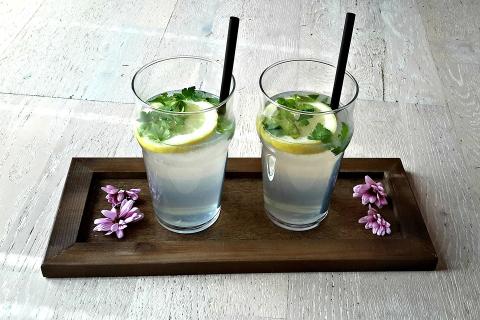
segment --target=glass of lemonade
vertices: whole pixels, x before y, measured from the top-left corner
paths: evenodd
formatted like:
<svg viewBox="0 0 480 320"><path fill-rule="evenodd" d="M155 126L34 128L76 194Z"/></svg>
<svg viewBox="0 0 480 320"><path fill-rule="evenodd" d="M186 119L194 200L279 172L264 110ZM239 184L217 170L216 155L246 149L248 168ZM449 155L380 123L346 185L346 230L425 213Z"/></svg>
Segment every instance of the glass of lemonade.
<svg viewBox="0 0 480 320"><path fill-rule="evenodd" d="M220 91L223 65L212 60L199 57L182 56L154 61L142 67L133 77L132 86L136 99L134 134L142 149L154 210L159 223L169 230L179 233L194 233L206 229L216 221L220 213L220 200L229 143L234 133L235 125L232 97L235 89L235 80L232 75L229 97L220 102L218 95Z"/></svg>
<svg viewBox="0 0 480 320"><path fill-rule="evenodd" d="M353 116L354 106L358 93L358 84L350 72L345 74L339 108L332 110L330 106L330 97L333 87L336 67L329 63L312 59L296 59L276 62L262 72L259 83L262 96L262 105L258 114L256 128L262 143L262 156L264 203L269 218L278 226L295 231L309 230L317 226L327 215L330 201L344 152L350 141L354 130Z"/></svg>

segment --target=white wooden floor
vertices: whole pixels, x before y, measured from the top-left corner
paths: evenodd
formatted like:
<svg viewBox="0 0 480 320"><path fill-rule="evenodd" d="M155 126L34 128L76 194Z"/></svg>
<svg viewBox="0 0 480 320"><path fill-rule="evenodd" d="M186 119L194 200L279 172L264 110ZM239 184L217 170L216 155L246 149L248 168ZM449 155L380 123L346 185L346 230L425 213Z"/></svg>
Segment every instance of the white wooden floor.
<svg viewBox="0 0 480 320"><path fill-rule="evenodd" d="M480 2L475 0L384 0L342 0L279 1L231 0L226 1L174 0L61 0L0 0L0 139L3 143L0 162L0 319L7 319L189 319L479 319L480 266ZM358 14L348 67L359 81L361 90L356 113L356 132L346 155L352 157L401 157L408 171L430 233L441 260L439 271L431 272L267 274L48 280L42 277L40 268L71 156L140 156L140 150L130 132L129 121L133 117L129 84L133 72L144 63L155 58L180 54L192 54L222 59L228 16L235 15L242 18L234 73L238 81L236 107L239 124L230 152L231 156L258 156L260 149L253 124L259 96L257 82L261 70L274 61L290 57L314 57L335 60L338 51L344 14L347 10Z"/></svg>

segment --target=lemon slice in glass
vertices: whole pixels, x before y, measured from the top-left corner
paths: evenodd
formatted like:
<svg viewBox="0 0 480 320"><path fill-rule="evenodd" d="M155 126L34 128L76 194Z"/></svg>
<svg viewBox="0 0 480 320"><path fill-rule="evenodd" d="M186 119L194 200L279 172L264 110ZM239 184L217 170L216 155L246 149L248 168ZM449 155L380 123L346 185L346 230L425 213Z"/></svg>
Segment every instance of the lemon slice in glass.
<svg viewBox="0 0 480 320"><path fill-rule="evenodd" d="M178 115L180 117L184 117L185 121L181 131L177 132L171 137L161 142L155 141L150 139L146 136L140 136L138 128L135 131L135 135L140 145L145 149L152 152L160 153L183 152L188 150L188 147L206 140L214 133L217 125L218 115L216 109L213 110L194 114ZM185 100L186 106L185 111L190 112L204 110L213 107L213 105L206 101L199 101ZM150 105L155 108L155 102Z"/></svg>
<svg viewBox="0 0 480 320"><path fill-rule="evenodd" d="M257 129L262 139L275 148L285 152L297 154L310 154L325 151L325 149L320 141L308 139L308 137L314 130L318 123L320 123L327 129L333 133L335 133L337 126L337 120L335 114L331 113L327 113L323 114L314 114L312 118L308 119L310 123L306 126L299 126L298 128L300 135L297 139L290 136L275 136L266 131L262 123L261 116L257 121ZM332 111L330 107L319 101L307 103L314 107L316 112L325 112ZM263 111L262 117L271 117L276 111L278 107L273 104L269 104Z"/></svg>

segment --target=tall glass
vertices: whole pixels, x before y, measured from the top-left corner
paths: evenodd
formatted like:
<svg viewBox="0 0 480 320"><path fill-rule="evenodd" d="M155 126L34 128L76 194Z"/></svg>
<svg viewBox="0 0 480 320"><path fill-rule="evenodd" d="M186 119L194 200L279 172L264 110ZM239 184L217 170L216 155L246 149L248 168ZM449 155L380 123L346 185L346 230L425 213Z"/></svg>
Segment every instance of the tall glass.
<svg viewBox="0 0 480 320"><path fill-rule="evenodd" d="M295 231L309 230L317 226L327 215L330 201L344 152L350 141L354 130L353 115L354 107L358 92L358 84L350 73L346 73L340 101L340 108L333 110L329 107L336 69L333 64L313 59L295 59L277 62L265 69L261 75L259 83L262 97L262 103L257 119L257 131L262 142L262 154L264 205L269 218L277 225L283 228Z"/></svg>
<svg viewBox="0 0 480 320"><path fill-rule="evenodd" d="M199 57L181 56L154 61L142 67L133 77L132 88L136 98L136 120L134 126L134 134L142 149L154 211L160 224L169 230L179 233L194 233L206 229L216 221L220 213L220 200L229 143L234 133L235 124L232 99L235 88L235 80L232 75L230 94L224 101L218 101L222 76L222 65L212 60Z"/></svg>

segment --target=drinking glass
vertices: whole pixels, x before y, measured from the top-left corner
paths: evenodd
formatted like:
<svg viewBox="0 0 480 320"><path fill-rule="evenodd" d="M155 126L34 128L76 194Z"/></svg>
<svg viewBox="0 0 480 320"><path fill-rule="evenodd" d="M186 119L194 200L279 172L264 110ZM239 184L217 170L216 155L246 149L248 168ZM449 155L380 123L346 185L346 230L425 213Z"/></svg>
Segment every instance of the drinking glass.
<svg viewBox="0 0 480 320"><path fill-rule="evenodd" d="M358 92L358 83L350 73L346 72L340 99L340 106L334 110L330 109L329 104L335 76L336 67L328 62L312 59L291 59L277 62L265 69L260 77L259 83L262 99L262 103L257 119L257 131L262 143L262 162L264 201L265 210L272 222L283 228L295 231L309 230L317 226L327 216L329 205L344 152L350 141L354 130L353 111Z"/></svg>
<svg viewBox="0 0 480 320"><path fill-rule="evenodd" d="M154 210L159 223L170 231L181 233L193 233L201 231L212 225L219 218L221 192L223 183L228 147L234 132L235 124L233 109L233 96L235 89L235 80L232 76L229 96L224 101L218 101L222 76L222 65L212 60L200 57L180 56L153 61L137 71L132 80L132 89L136 98L136 117L134 127L134 134L142 148L145 166ZM163 106L160 108L151 101L162 100L161 94L171 96L175 94L189 95L187 88L195 87L196 96L202 96L202 101L186 100L185 111L173 111Z"/></svg>

